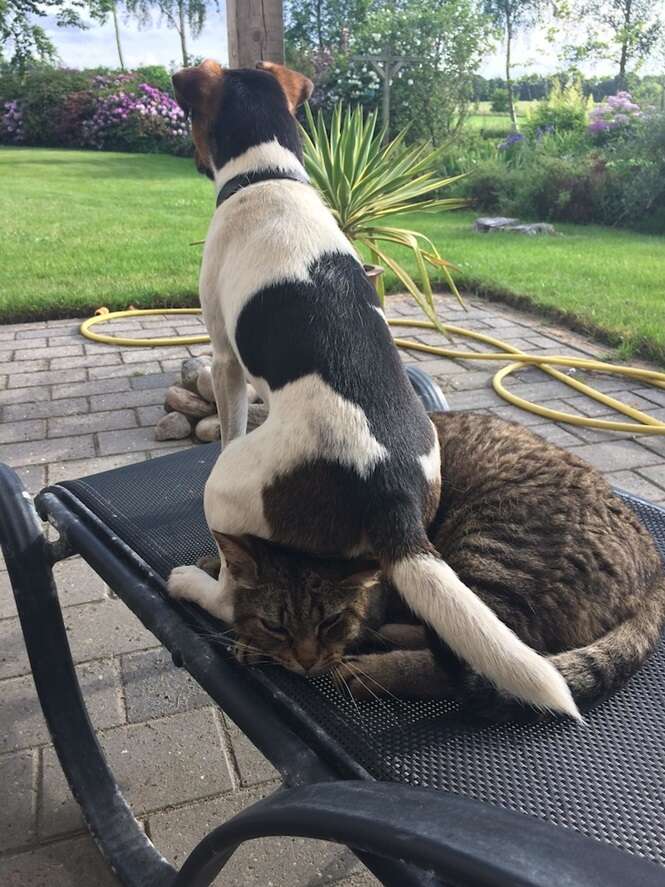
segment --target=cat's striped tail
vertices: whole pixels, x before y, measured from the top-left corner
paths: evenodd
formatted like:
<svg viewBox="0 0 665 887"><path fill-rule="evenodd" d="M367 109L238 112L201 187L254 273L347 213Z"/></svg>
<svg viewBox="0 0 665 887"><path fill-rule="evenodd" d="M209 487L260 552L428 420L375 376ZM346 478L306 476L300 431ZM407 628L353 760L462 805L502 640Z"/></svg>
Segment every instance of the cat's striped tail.
<svg viewBox="0 0 665 887"><path fill-rule="evenodd" d="M382 567L402 598L418 617L430 626L458 657L500 690L537 708L567 715L582 720L566 681L553 662L539 654L520 640L474 592L462 582L451 567L438 557L429 544L423 531L418 553L408 553L398 559L380 558Z"/></svg>
<svg viewBox="0 0 665 887"><path fill-rule="evenodd" d="M600 701L619 688L636 672L656 646L665 622L665 577L661 576L642 601L636 613L596 641L586 646L550 656L549 660L564 677L576 701L583 705L590 705Z"/></svg>

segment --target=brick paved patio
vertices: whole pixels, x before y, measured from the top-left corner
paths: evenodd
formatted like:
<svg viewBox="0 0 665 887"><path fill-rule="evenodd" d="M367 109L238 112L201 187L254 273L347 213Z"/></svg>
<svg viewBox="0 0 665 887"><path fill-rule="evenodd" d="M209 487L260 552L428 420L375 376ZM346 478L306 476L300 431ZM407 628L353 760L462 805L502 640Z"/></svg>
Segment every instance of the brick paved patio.
<svg viewBox="0 0 665 887"><path fill-rule="evenodd" d="M81 560L73 559L58 565L56 572L73 652L94 724L126 794L158 848L176 864L211 826L277 786L276 773L229 720L213 707L187 676L174 668L151 636ZM47 484L155 457L190 442L155 442L152 427L162 412L164 389L176 379L182 358L209 352L207 346L123 350L82 340L75 320L0 326L0 460L14 466L33 494ZM85 830L62 776L39 711L4 566L0 562L0 780L7 798L0 812L0 883L14 887L103 887L117 883L107 871ZM489 386L497 365L404 355L438 378L453 408L485 411L530 425L535 431L584 457L604 472L612 483L658 502L665 503L665 438L620 435L550 423L505 404ZM376 883L346 850L323 844L272 840L252 844L237 854L218 883L248 887L298 887L328 884L361 887ZM441 313L453 322L489 333L528 351L609 357L608 348L512 309L471 300L468 315L446 299ZM521 372L513 383L522 395L554 408L596 416L607 412L534 368ZM665 392L617 377L596 377L597 387L665 420ZM171 335L201 332L198 318L129 320L114 326L130 335ZM417 314L408 302L392 297L389 312L392 316ZM438 341L437 336L425 332L421 341Z"/></svg>

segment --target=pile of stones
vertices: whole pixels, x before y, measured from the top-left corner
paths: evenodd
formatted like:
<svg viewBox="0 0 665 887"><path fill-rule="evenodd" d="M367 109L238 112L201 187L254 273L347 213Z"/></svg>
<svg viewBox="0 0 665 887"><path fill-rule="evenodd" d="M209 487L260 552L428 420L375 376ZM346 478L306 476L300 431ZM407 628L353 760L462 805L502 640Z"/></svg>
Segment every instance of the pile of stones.
<svg viewBox="0 0 665 887"><path fill-rule="evenodd" d="M194 357L183 360L180 384L175 384L167 389L164 406L166 413L156 424L155 433L156 440L178 440L193 437L196 441L209 442L221 439L221 430L213 388L210 357ZM265 418L266 411L253 387L248 384L247 392L250 405L249 430Z"/></svg>

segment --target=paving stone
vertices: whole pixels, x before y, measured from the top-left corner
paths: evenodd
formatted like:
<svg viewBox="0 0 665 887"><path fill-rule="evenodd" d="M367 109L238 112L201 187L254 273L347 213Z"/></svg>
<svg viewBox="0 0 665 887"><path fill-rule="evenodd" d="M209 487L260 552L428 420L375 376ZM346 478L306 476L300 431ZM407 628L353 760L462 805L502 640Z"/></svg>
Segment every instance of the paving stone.
<svg viewBox="0 0 665 887"><path fill-rule="evenodd" d="M164 359L160 360L160 364L161 368L164 372L179 372L182 364L182 358L172 358L170 359Z"/></svg>
<svg viewBox="0 0 665 887"><path fill-rule="evenodd" d="M159 403L154 405L139 407L137 409L137 413L140 425L154 427L157 422L165 415L165 412L163 404Z"/></svg>
<svg viewBox="0 0 665 887"><path fill-rule="evenodd" d="M48 347L55 347L66 346L73 343L79 344L83 341L79 330L57 330L47 330L47 337Z"/></svg>
<svg viewBox="0 0 665 887"><path fill-rule="evenodd" d="M543 417L521 409L512 405L507 404L503 406L492 407L491 411L494 415L507 421L513 422L528 427L535 425L540 425L543 421Z"/></svg>
<svg viewBox="0 0 665 887"><path fill-rule="evenodd" d="M468 411L482 409L488 407L492 408L498 406L501 402L499 396L491 389L484 390L464 391L456 391L446 392L446 398L451 409Z"/></svg>
<svg viewBox="0 0 665 887"><path fill-rule="evenodd" d="M612 485L627 491L633 494L652 501L656 501L663 497L663 488L656 485L647 480L635 471L622 471L604 475L607 481Z"/></svg>
<svg viewBox="0 0 665 887"><path fill-rule="evenodd" d="M33 496L40 492L46 484L46 465L32 465L28 466L18 467L14 469L26 490Z"/></svg>
<svg viewBox="0 0 665 887"><path fill-rule="evenodd" d="M0 407L11 404L21 404L29 402L47 401L51 398L48 388L31 387L33 388L11 389L0 391Z"/></svg>
<svg viewBox="0 0 665 887"><path fill-rule="evenodd" d="M657 464L660 460L658 455L633 441L627 440L618 440L592 444L585 444L575 449L575 454L586 460L603 472L613 472Z"/></svg>
<svg viewBox="0 0 665 887"><path fill-rule="evenodd" d="M0 850L8 850L30 843L35 837L35 802L36 752L26 751L21 753L0 757L0 783L2 787L3 801L0 805ZM3 884L5 883L6 859L0 859L0 873ZM29 882L24 883L28 887Z"/></svg>
<svg viewBox="0 0 665 887"><path fill-rule="evenodd" d="M27 441L44 439L46 426L44 420L29 420L19 421L9 419L3 415L3 421L0 425L0 443L15 443Z"/></svg>
<svg viewBox="0 0 665 887"><path fill-rule="evenodd" d="M123 392L97 395L90 397L90 406L92 411L106 411L115 409L129 408L156 405L163 406L166 390L149 388L144 390L131 390Z"/></svg>
<svg viewBox="0 0 665 887"><path fill-rule="evenodd" d="M31 674L0 682L0 722L4 728L0 734L0 752L14 751L50 742L49 736ZM125 715L121 697L121 686L118 665L114 660L101 660L78 666L76 670L91 719L95 728L109 727L124 723Z"/></svg>
<svg viewBox="0 0 665 887"><path fill-rule="evenodd" d="M48 466L48 484L59 483L63 481L76 479L142 461L146 458L146 454L141 451L135 452L110 456L64 462L54 462Z"/></svg>
<svg viewBox="0 0 665 887"><path fill-rule="evenodd" d="M68 607L62 611L74 662L79 662L111 656L157 646L159 641L140 622L124 603L119 600L105 600Z"/></svg>
<svg viewBox="0 0 665 887"><path fill-rule="evenodd" d="M44 463L50 463L54 461L91 457L95 455L94 444L92 435L80 435L73 437L66 437L36 441L31 441L19 444L8 444L0 445L0 462L4 462L11 467Z"/></svg>
<svg viewBox="0 0 665 887"><path fill-rule="evenodd" d="M19 403L6 406L2 408L3 422L48 418L58 416L69 416L88 412L89 406L86 398L80 397L78 398L64 398L52 401L51 400L26 403Z"/></svg>
<svg viewBox="0 0 665 887"><path fill-rule="evenodd" d="M52 843L15 855L4 858L0 864L2 868L6 887L93 887L121 887L120 882L115 878L90 836L82 836L74 839Z"/></svg>
<svg viewBox="0 0 665 887"><path fill-rule="evenodd" d="M448 377L452 376L457 377L468 374L468 370L463 366L453 360L444 358L437 358L430 355L421 355L429 358L426 360L419 360L418 367L425 372L438 377ZM417 357L421 356L415 355Z"/></svg>
<svg viewBox="0 0 665 887"><path fill-rule="evenodd" d="M380 887L381 882L372 875L367 869L363 871L355 874L337 883L336 887Z"/></svg>
<svg viewBox="0 0 665 887"><path fill-rule="evenodd" d="M120 354L114 353L107 353L103 354L83 355L75 357L61 357L52 359L50 367L52 370L59 369L90 367L97 367L117 365L121 364Z"/></svg>
<svg viewBox="0 0 665 887"><path fill-rule="evenodd" d="M327 842L313 841L297 838L271 838L248 842L237 850L223 871L213 883L217 887L240 885L246 887L308 887L335 883L361 868L361 864L348 849ZM192 848L209 830L227 820L269 793L274 786L251 791L229 794L181 809L166 811L152 815L149 820L150 833L154 842L171 862L179 866Z"/></svg>
<svg viewBox="0 0 665 887"><path fill-rule="evenodd" d="M218 729L211 709L201 709L147 722L111 728L99 734L100 743L124 795L136 814L157 810L163 807L211 797L231 788L231 782L221 745ZM48 838L82 828L82 818L77 804L71 794L53 748L46 748L43 753L43 777L39 815L39 834Z"/></svg>
<svg viewBox="0 0 665 887"><path fill-rule="evenodd" d="M157 649L128 654L121 657L121 668L129 723L139 722L205 706L209 706L211 701L208 695L183 668L176 668L168 652L161 647Z"/></svg>
<svg viewBox="0 0 665 887"><path fill-rule="evenodd" d="M17 615L14 597L8 573L6 572L4 561L0 561L0 620L13 617Z"/></svg>
<svg viewBox="0 0 665 887"><path fill-rule="evenodd" d="M640 468L640 474L645 477L653 483L664 489L665 489L665 464L661 463L662 464L655 465L651 467Z"/></svg>
<svg viewBox="0 0 665 887"><path fill-rule="evenodd" d="M0 679L27 674L31 671L25 647L18 617L0 620Z"/></svg>
<svg viewBox="0 0 665 887"><path fill-rule="evenodd" d="M640 389L640 393L644 398L657 405L665 407L665 390L654 387Z"/></svg>
<svg viewBox="0 0 665 887"><path fill-rule="evenodd" d="M157 347L127 349L122 352L122 359L125 364L146 363L154 360L158 361L165 360L186 359L190 356L187 346L179 346L161 347Z"/></svg>
<svg viewBox="0 0 665 887"><path fill-rule="evenodd" d="M113 393L128 391L130 388L129 380L125 378L114 378L101 380L91 381L63 386L53 385L52 398L55 399L66 397L83 397L93 395L102 395Z"/></svg>
<svg viewBox="0 0 665 887"><path fill-rule="evenodd" d="M17 349L14 356L16 360L24 360L33 359L37 351L40 358L50 359L51 358L62 358L82 355L84 353L82 344L73 344L61 346L50 346L43 345L37 349L33 346L29 347L24 347L25 343L21 343L23 346Z"/></svg>
<svg viewBox="0 0 665 887"><path fill-rule="evenodd" d="M78 369L64 370L51 370L40 372L30 372L16 373L10 376L8 388L17 388L52 385L63 386L69 383L81 382L86 379L87 370L83 368Z"/></svg>
<svg viewBox="0 0 665 887"><path fill-rule="evenodd" d="M107 599L106 587L103 581L81 557L75 556L59 562L54 565L53 572L59 594L60 605L64 607Z"/></svg>
<svg viewBox="0 0 665 887"><path fill-rule="evenodd" d="M448 377L444 374L435 373L435 378L440 381L445 391L463 391L463 392L480 390L489 391L491 387L491 379L493 374L487 370L467 370L460 374L455 374L452 378Z"/></svg>
<svg viewBox="0 0 665 887"><path fill-rule="evenodd" d="M106 455L146 450L181 448L185 446L191 446L191 441L156 441L153 427L142 427L129 430L123 430L104 432L98 434L100 453Z"/></svg>
<svg viewBox="0 0 665 887"><path fill-rule="evenodd" d="M46 329L46 322L35 322L15 325L17 341L28 339L40 339L44 337Z"/></svg>
<svg viewBox="0 0 665 887"><path fill-rule="evenodd" d="M622 418L616 411L604 404L583 395L576 395L574 396L565 398L566 402L572 407L574 412L578 413L583 416L597 418L601 417L605 418L618 419Z"/></svg>
<svg viewBox="0 0 665 887"><path fill-rule="evenodd" d="M130 409L121 409L112 411L88 413L84 415L65 416L48 419L48 434L50 438L74 434L87 433L132 428L137 426L136 414Z"/></svg>
<svg viewBox="0 0 665 887"><path fill-rule="evenodd" d="M180 377L178 373L170 373L157 372L130 378L131 388L138 390L153 388L159 388L164 391L172 384L178 381Z"/></svg>
<svg viewBox="0 0 665 887"><path fill-rule="evenodd" d="M94 380L118 377L136 377L154 373L160 371L160 366L157 360L145 363L137 364L132 365L129 373L126 364L120 364L113 366L102 366L98 368L91 368L89 371L90 379Z"/></svg>
<svg viewBox="0 0 665 887"><path fill-rule="evenodd" d="M0 362L0 375L12 374L37 371L49 370L49 360L38 358L34 356L28 361L17 361L16 359L9 361Z"/></svg>
<svg viewBox="0 0 665 887"><path fill-rule="evenodd" d="M224 722L226 731L229 738L235 763L240 776L242 786L248 788L278 778L280 774L240 729L227 715L221 715Z"/></svg>
<svg viewBox="0 0 665 887"><path fill-rule="evenodd" d="M531 426L530 430L551 443L570 449L578 446L583 442L570 431L558 424L553 422L547 422L541 425Z"/></svg>

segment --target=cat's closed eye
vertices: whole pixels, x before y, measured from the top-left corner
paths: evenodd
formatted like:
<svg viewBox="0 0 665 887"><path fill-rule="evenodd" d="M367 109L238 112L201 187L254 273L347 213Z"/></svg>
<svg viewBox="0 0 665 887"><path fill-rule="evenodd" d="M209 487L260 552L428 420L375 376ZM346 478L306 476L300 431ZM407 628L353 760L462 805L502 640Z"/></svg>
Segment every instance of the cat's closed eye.
<svg viewBox="0 0 665 887"><path fill-rule="evenodd" d="M339 613L333 614L322 620L319 624L317 629L319 634L323 633L327 631L338 624L341 620L344 614L343 611Z"/></svg>
<svg viewBox="0 0 665 887"><path fill-rule="evenodd" d="M280 624L269 621L257 616L258 621L263 629L267 632L278 637L283 638L288 637L288 631Z"/></svg>

